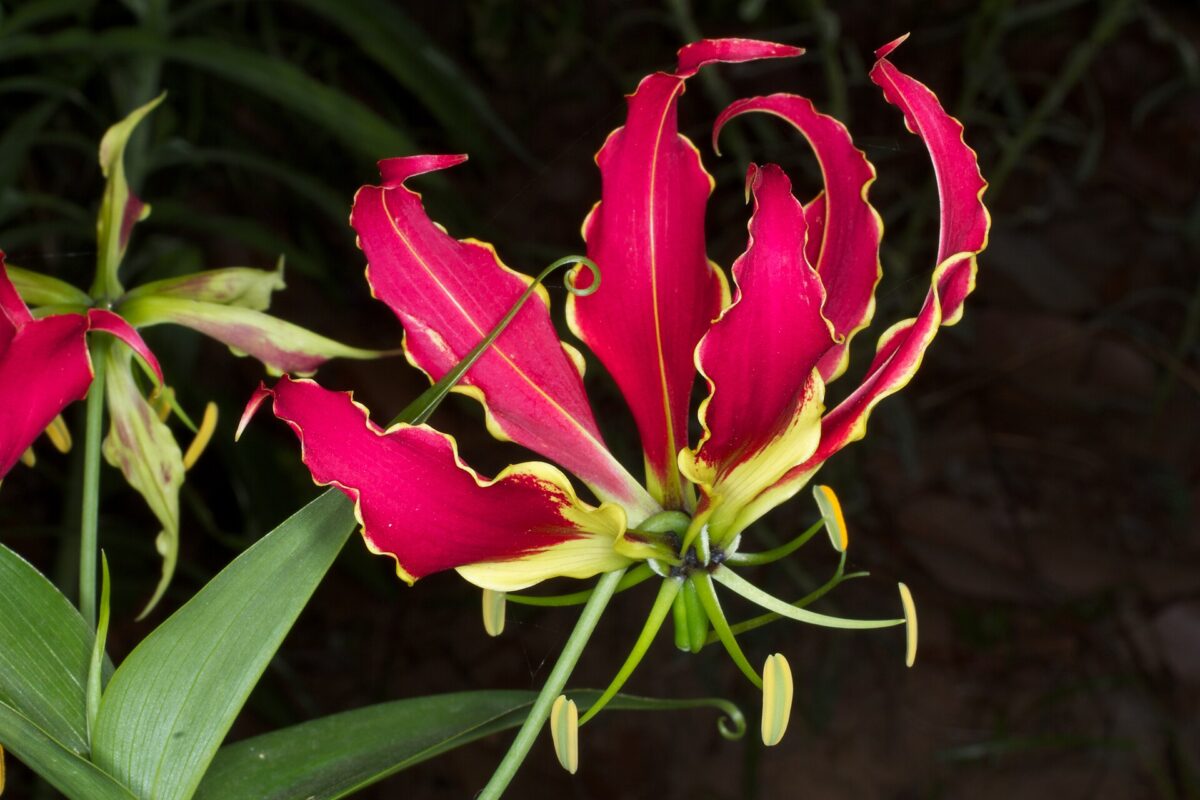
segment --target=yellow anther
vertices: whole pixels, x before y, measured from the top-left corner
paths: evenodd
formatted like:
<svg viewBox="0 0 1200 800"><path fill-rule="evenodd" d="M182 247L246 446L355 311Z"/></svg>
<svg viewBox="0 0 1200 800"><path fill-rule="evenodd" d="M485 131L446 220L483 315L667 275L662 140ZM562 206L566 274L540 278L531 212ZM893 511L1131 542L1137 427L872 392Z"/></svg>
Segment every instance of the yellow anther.
<svg viewBox="0 0 1200 800"><path fill-rule="evenodd" d="M216 404L210 401L207 405L196 435L192 441L183 457L183 463L185 470L191 468L199 458L211 439L216 427L218 414Z"/></svg>
<svg viewBox="0 0 1200 800"><path fill-rule="evenodd" d="M36 456L32 447L29 447L20 457L21 462L28 467L34 467L36 463Z"/></svg>
<svg viewBox="0 0 1200 800"><path fill-rule="evenodd" d="M916 610L910 589L901 581L898 586L905 619L906 635L906 649L905 662L907 667L912 667L915 662L918 640L918 623Z"/></svg>
<svg viewBox="0 0 1200 800"><path fill-rule="evenodd" d="M165 422L171 414L172 408L171 401L173 398L173 391L170 387L160 386L156 386L153 390L149 398L149 402L154 409L160 422Z"/></svg>
<svg viewBox="0 0 1200 800"><path fill-rule="evenodd" d="M793 699L793 681L789 663L783 655L777 653L767 657L763 670L763 700L761 730L762 740L765 746L774 746L782 740L788 726Z"/></svg>
<svg viewBox="0 0 1200 800"><path fill-rule="evenodd" d="M489 636L496 637L501 635L505 627L506 609L506 593L484 588L482 595L482 613L484 629Z"/></svg>
<svg viewBox="0 0 1200 800"><path fill-rule="evenodd" d="M575 702L567 699L565 695L560 695L552 705L550 725L552 738L556 754L563 768L574 775L578 768L578 711Z"/></svg>
<svg viewBox="0 0 1200 800"><path fill-rule="evenodd" d="M57 415L46 429L45 433L50 440L53 446L61 453L65 453L69 452L72 446L72 438L69 430L61 415Z"/></svg>
<svg viewBox="0 0 1200 800"><path fill-rule="evenodd" d="M832 546L839 552L844 552L848 546L848 534L840 502L830 486L816 485L813 489L813 494L825 524Z"/></svg>

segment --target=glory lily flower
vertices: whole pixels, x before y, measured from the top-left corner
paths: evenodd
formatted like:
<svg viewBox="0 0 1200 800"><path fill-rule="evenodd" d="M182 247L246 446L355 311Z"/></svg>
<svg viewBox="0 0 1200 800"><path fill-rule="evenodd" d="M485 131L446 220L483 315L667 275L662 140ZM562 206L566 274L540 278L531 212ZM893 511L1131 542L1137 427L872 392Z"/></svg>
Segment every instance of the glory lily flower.
<svg viewBox="0 0 1200 800"><path fill-rule="evenodd" d="M695 146L677 131L676 107L687 80L708 64L800 56L800 48L746 39L698 41L681 49L676 70L648 75L629 98L626 124L611 134L597 156L603 195L582 226L588 253L604 279L595 292L568 298L567 324L603 363L630 405L644 450L645 482L638 481L606 448L583 391L583 358L555 335L546 295L525 307L466 375L459 389L483 404L489 431L552 460L578 478L600 502L582 500L563 471L544 462L515 464L493 479L483 479L459 459L452 439L428 426L399 424L384 430L348 394L329 391L310 381L285 378L254 396L246 417L266 398L302 440L304 461L317 483L336 486L354 500L369 548L392 557L406 582L448 568L491 593L515 591L553 577L584 578L644 561L667 579L646 629L652 634L673 607L690 650L704 644L709 620L748 676L762 683L740 654L713 594L710 578L782 614L801 612L756 590L733 572L742 533L755 520L799 491L827 459L863 434L872 407L910 381L939 326L955 324L975 280L977 254L985 247L989 221L981 199L985 184L959 123L945 112L930 89L896 69L887 57L902 39L881 48L870 76L929 149L941 199L941 233L931 289L918 315L887 328L857 390L826 412L824 388L846 370L851 338L872 321L882 224L867 195L876 172L842 125L797 95L780 94L737 101L717 118L713 139L730 119L749 112L771 113L796 127L817 155L826 189L805 204L796 199L780 166L750 166L746 190L753 199L747 250L731 267L734 288L705 252L704 211L713 183ZM411 363L437 380L474 347L528 285L530 279L505 267L490 244L453 238L426 215L419 196L405 185L415 176L460 164L466 156L415 156L381 161L382 183L359 190L350 218L368 262L367 278L376 296L391 307L405 328L405 351ZM694 445L687 440L689 400L698 371L709 390L698 412L704 435ZM806 612L809 621L866 628L895 622L838 621ZM577 271L576 288L592 288L593 277Z"/></svg>
<svg viewBox="0 0 1200 800"><path fill-rule="evenodd" d="M263 270L238 267L206 271L148 283L126 290L118 273L136 223L147 218L151 208L131 191L125 179L124 150L135 128L164 98L158 97L109 129L100 143L99 162L107 181L97 224L97 271L90 293L46 275L6 265L0 253L0 292L6 324L0 335L0 478L2 478L44 428L60 449L70 444L65 425L55 417L67 403L85 396L92 381L93 365L84 337L88 330L108 331L131 346L94 348L106 374L105 393L112 427L103 445L104 456L144 498L162 526L155 546L163 560L162 577L146 611L159 600L174 571L179 535L179 495L185 473L199 456L216 426L216 405L209 403L199 427L178 406L155 360L135 330L165 323L183 325L225 343L236 353L257 358L273 373L310 374L332 357L373 358L383 353L347 346L266 314L272 293L284 287L282 268ZM140 386L131 365L134 350L152 369L156 383L150 398ZM165 423L173 412L197 435L185 453ZM34 320L26 301L44 318Z"/></svg>

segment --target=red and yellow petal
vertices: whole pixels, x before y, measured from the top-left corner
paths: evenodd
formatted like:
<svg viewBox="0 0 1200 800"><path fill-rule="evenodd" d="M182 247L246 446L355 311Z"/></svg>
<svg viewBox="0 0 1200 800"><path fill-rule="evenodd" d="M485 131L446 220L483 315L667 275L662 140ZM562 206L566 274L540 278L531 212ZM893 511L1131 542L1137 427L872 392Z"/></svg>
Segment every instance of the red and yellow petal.
<svg viewBox="0 0 1200 800"><path fill-rule="evenodd" d="M819 440L824 384L815 368L835 341L833 328L821 312L826 297L820 278L805 256L806 230L804 207L792 196L790 180L777 165L751 166L747 184L755 202L749 226L749 246L731 270L737 286L733 302L713 324L696 349L696 365L708 383L709 395L699 408L704 435L696 450L680 456L680 469L703 490L700 513L713 506L708 522L714 541L723 541L728 527L746 503L814 451Z"/></svg>
<svg viewBox="0 0 1200 800"><path fill-rule="evenodd" d="M4 254L0 251L0 478L6 474L36 438L68 404L85 396L92 381L93 373L85 335L93 330L106 332L124 341L162 377L157 362L138 334L118 316L105 310L93 309L86 314L54 315L35 321L4 270Z"/></svg>
<svg viewBox="0 0 1200 800"><path fill-rule="evenodd" d="M601 200L588 216L583 229L589 255L600 267L604 279L595 294L568 299L568 322L576 334L587 343L614 378L630 406L640 434L646 462L647 483L656 499L669 509L690 505L678 475L677 453L687 445L688 406L694 379L693 350L722 307L723 287L718 272L706 258L703 214L713 184L694 145L677 131L677 102L687 79L706 64L800 55L799 48L744 39L698 41L680 50L677 73L657 72L645 78L629 98L626 124L612 133L596 157L602 180ZM589 277L578 274L580 286L588 286Z"/></svg>
<svg viewBox="0 0 1200 800"><path fill-rule="evenodd" d="M864 436L870 411L884 398L902 389L912 378L940 326L954 324L961 318L963 302L975 285L978 254L986 247L990 218L981 198L987 185L980 172L975 152L964 142L962 124L947 113L929 88L898 70L885 58L903 41L903 37L876 51L879 59L871 73L872 80L882 89L887 100L902 110L908 129L923 139L931 157L939 190L941 227L937 260L930 291L917 317L894 324L880 338L874 358L861 385L822 419L821 442L814 455L793 469L755 501L760 514L794 495L829 457L848 444Z"/></svg>
<svg viewBox="0 0 1200 800"><path fill-rule="evenodd" d="M805 137L813 150L822 173L824 191L805 208L808 225L808 254L821 279L827 295L822 311L834 328L837 341L820 361L821 376L827 384L843 373L847 366L849 341L854 334L869 325L874 311L874 293L882 273L879 254L883 221L868 200L868 192L877 174L862 151L856 148L846 128L837 119L818 113L809 99L791 94L776 94L736 101L723 111L714 126L714 145L723 126L734 117L751 112L768 113L787 121Z"/></svg>
<svg viewBox="0 0 1200 800"><path fill-rule="evenodd" d="M503 266L491 246L474 240L455 240L427 216L419 195L403 185L412 176L462 163L464 156L419 156L382 161L383 186L363 186L356 196L351 220L368 261L367 276L375 295L389 305L405 327L405 347L409 360L436 381L455 366L499 321L527 287L530 279ZM588 484L602 499L616 501L640 518L655 512L658 506L606 449L585 395L579 365L558 339L549 315L547 293L539 289L540 302L528 302L494 344L467 373L457 389L474 397L485 405L489 429L499 437L515 441L560 464Z"/></svg>
<svg viewBox="0 0 1200 800"><path fill-rule="evenodd" d="M367 411L346 393L327 391L312 381L283 378L272 388L261 387L246 410L249 416L265 398L272 397L275 415L289 424L302 442L303 459L317 484L336 486L354 501L368 548L396 559L398 575L409 582L441 570L457 569L474 584L497 591L514 591L550 577L565 576L581 578L627 566L630 560L614 552L612 545L625 528L625 512L611 502L594 509L577 498L562 472L544 462L510 466L493 480L482 479L459 459L452 439L426 426L397 425L386 431L370 422Z"/></svg>

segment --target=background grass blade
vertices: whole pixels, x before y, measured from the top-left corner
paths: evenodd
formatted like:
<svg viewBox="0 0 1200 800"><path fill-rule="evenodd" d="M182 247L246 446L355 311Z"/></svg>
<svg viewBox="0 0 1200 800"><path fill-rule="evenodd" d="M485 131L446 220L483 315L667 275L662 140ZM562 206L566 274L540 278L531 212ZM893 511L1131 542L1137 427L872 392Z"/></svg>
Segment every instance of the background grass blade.
<svg viewBox="0 0 1200 800"><path fill-rule="evenodd" d="M185 605L148 636L116 671L102 700L93 742L93 761L131 787L138 797L177 800L190 797L242 705L356 524L350 502L339 492L330 490L299 511L230 564Z"/></svg>

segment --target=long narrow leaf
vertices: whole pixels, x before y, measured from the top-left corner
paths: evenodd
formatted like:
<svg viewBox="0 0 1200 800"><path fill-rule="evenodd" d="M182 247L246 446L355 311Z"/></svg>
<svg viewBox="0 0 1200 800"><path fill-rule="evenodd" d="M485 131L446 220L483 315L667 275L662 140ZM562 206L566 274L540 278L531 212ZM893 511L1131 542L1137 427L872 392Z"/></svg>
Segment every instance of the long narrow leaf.
<svg viewBox="0 0 1200 800"><path fill-rule="evenodd" d="M61 792L74 800L137 800L130 791L78 753L66 747L27 717L5 702L0 702L0 736L4 746Z"/></svg>
<svg viewBox="0 0 1200 800"><path fill-rule="evenodd" d="M200 787L196 800L242 797L264 800L329 800L345 796L407 768L488 735L520 725L537 695L528 691L475 691L414 698L386 703L329 716L256 737L222 748ZM722 709L738 726L741 714L732 706L716 700L667 701L619 694L607 707L611 709L654 710L710 706ZM586 709L600 694L596 690L570 692L570 697Z"/></svg>
<svg viewBox="0 0 1200 800"><path fill-rule="evenodd" d="M66 598L39 572L10 549L0 544L0 638L0 698L64 748L79 754L87 753L85 691L94 637L84 620ZM18 751L1 732L0 741Z"/></svg>

